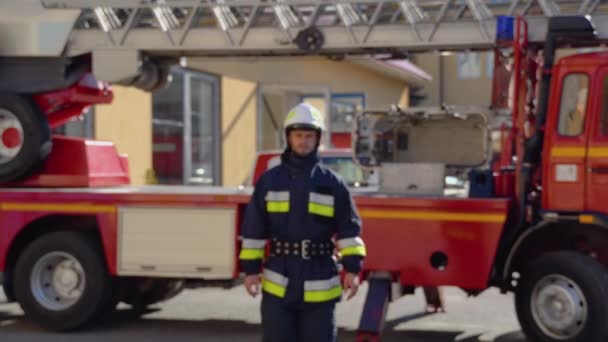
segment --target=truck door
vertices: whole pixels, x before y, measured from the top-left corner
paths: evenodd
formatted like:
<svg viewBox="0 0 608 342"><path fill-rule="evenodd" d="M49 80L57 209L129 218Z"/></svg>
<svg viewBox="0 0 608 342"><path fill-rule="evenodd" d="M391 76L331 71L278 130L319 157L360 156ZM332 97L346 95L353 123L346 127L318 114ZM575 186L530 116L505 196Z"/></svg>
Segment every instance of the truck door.
<svg viewBox="0 0 608 342"><path fill-rule="evenodd" d="M605 213L608 212L608 67L599 70L593 86L593 99L590 104L591 109L589 118L592 123L589 141L586 165L586 202L585 209L588 211L601 212Z"/></svg>
<svg viewBox="0 0 608 342"><path fill-rule="evenodd" d="M560 75L561 81L557 90L554 99L559 99L559 107L549 112L558 114L549 118L547 128L547 139L545 159L546 163L545 168L545 207L552 210L573 211L583 211L585 199L585 185L586 133L587 101L589 85L589 77L587 73L579 72L571 72Z"/></svg>

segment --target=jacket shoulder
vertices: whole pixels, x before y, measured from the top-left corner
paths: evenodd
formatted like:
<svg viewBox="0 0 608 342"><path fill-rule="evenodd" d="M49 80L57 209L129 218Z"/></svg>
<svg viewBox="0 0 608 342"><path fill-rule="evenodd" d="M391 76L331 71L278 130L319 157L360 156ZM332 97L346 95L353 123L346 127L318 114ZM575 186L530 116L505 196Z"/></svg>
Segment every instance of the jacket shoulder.
<svg viewBox="0 0 608 342"><path fill-rule="evenodd" d="M260 177L257 184L264 184L264 187L265 186L271 183L271 180L276 180L282 173L282 169L281 165L277 165L265 171Z"/></svg>
<svg viewBox="0 0 608 342"><path fill-rule="evenodd" d="M318 167L319 175L328 181L333 185L337 187L342 187L342 186L346 187L345 182L343 178L340 174L333 170L319 163Z"/></svg>

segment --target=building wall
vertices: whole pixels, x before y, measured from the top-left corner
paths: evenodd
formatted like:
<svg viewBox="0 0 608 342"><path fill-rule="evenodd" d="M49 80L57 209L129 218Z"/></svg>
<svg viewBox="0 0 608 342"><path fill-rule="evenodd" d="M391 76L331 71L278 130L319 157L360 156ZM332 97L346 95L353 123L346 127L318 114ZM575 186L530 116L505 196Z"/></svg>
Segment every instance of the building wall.
<svg viewBox="0 0 608 342"><path fill-rule="evenodd" d="M492 53L480 52L480 68L481 74L479 78L471 79L462 79L458 78L457 54L442 56L435 52L415 54L415 63L433 77L433 81L424 86L420 92L428 97L420 104L425 106L438 105L442 103L453 105L488 105L491 103L492 87L492 75L487 72L488 58L493 58ZM581 52L579 49L561 49L556 52L556 62L561 58Z"/></svg>
<svg viewBox="0 0 608 342"><path fill-rule="evenodd" d="M398 102L399 106L404 107L409 107L410 103L409 97L410 95L410 89L408 88L404 88L401 94L400 98Z"/></svg>
<svg viewBox="0 0 608 342"><path fill-rule="evenodd" d="M438 105L440 103L441 91L441 74L440 55L437 53L426 53L422 54L418 54L414 55L416 65L432 76L432 81L428 83L417 92L426 96L426 99L422 101L419 105L426 106Z"/></svg>
<svg viewBox="0 0 608 342"><path fill-rule="evenodd" d="M386 108L388 105L398 103L407 84L399 79L392 79L346 61L334 61L318 57L300 58L294 57L292 58L268 58L263 60L225 59L189 59L188 63L190 67L197 69L240 79L244 79L269 85L327 85L332 93L354 93L365 92L367 107L374 108Z"/></svg>
<svg viewBox="0 0 608 342"><path fill-rule="evenodd" d="M491 102L492 88L492 78L488 75L486 66L487 58L491 58L491 54L485 53L480 53L480 77L472 79L460 79L457 74L458 68L456 55L443 56L443 69L444 101L446 104L461 105L480 105L489 106Z"/></svg>
<svg viewBox="0 0 608 342"><path fill-rule="evenodd" d="M284 115L285 99L283 95L275 93L265 93L260 99L264 102L260 104L260 114L259 123L261 126L257 131L268 132L275 132L275 134L261 134L259 142L259 147L263 150L271 149L281 144L282 140L281 134Z"/></svg>
<svg viewBox="0 0 608 342"><path fill-rule="evenodd" d="M487 69L487 59L492 57L492 55L484 52L480 52L480 77L471 79L462 79L458 77L458 61L457 54L442 56L435 52L415 55L415 63L433 77L433 81L422 88L419 93L428 97L419 104L422 106L434 106L442 104L455 105L479 105L486 106L490 104L492 91L492 80Z"/></svg>
<svg viewBox="0 0 608 342"><path fill-rule="evenodd" d="M341 62L319 58L297 59L297 63L285 60L273 60L256 63L239 63L217 60L213 61L192 59L188 62L190 68L221 75L221 160L222 186L236 186L244 183L249 175L254 162L258 146L276 146L276 140L281 138L275 135L258 137L258 111L264 104L258 102L258 84L287 85L317 85L328 86L333 93L365 93L367 107L384 108L395 103L407 106L408 92L407 86L403 81L389 78L348 62ZM128 87L114 86L115 98L113 105L96 106L95 125L95 138L103 140L111 140L117 145L118 151L129 155L131 180L134 185L145 184L152 166L152 127L151 123L152 105L151 94ZM282 126L284 115L285 94L265 96L274 114L273 121L266 115L261 115L260 127ZM135 140L133 132L137 132Z"/></svg>
<svg viewBox="0 0 608 342"><path fill-rule="evenodd" d="M367 108L386 108L392 104L408 105L408 85L402 80L384 75L347 61L335 61L317 57L292 57L290 58L241 59L193 58L188 60L188 67L195 69L221 75L226 79L256 82L261 85L258 107L260 111L258 126L252 125L248 134L243 131L243 136L249 141L249 134L254 135L254 144L251 148L272 149L282 146L282 125L286 111L297 102L300 96L313 94L322 96L324 91L332 93L364 93ZM227 169L238 159L229 148L225 146L224 159L224 168L225 184L235 184L239 179L237 171ZM233 103L226 103L234 100L235 96L239 98L246 96L231 88L232 81L221 87L224 92L228 91L232 95L223 97L222 105L237 106ZM320 101L324 104L323 98L306 100L309 101ZM224 108L223 120L226 120L226 113ZM317 104L321 110L325 105Z"/></svg>
<svg viewBox="0 0 608 342"><path fill-rule="evenodd" d="M222 132L221 136L222 154L222 185L227 186L237 186L243 184L249 175L256 155L257 123L257 83L222 76L221 83L221 92Z"/></svg>
<svg viewBox="0 0 608 342"><path fill-rule="evenodd" d="M119 152L128 154L131 181L133 185L145 184L147 172L152 169L152 126L151 122L152 108L151 94L131 87L113 86L114 100L111 105L98 105L95 109L95 138L99 140L105 140L114 142Z"/></svg>

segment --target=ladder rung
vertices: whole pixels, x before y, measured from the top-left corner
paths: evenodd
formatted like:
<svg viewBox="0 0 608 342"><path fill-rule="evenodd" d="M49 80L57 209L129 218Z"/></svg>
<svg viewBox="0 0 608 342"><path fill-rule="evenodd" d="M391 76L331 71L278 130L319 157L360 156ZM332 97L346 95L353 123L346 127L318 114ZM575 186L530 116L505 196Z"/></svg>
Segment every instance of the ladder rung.
<svg viewBox="0 0 608 342"><path fill-rule="evenodd" d="M295 44L294 37L309 27L314 27L323 38L324 43L318 52L337 53L353 53L391 50L460 49L474 49L490 47L494 42L496 18L501 15L523 15L528 19L531 42L542 40L547 18L559 14L592 14L600 29L608 29L604 22L608 12L608 5L598 0L445 0L424 1L418 0L158 0L41 0L46 9L81 9L81 14L72 32L67 50L70 55L99 49L120 48L125 47L159 52L176 50L186 54L209 55L242 55L307 53Z"/></svg>

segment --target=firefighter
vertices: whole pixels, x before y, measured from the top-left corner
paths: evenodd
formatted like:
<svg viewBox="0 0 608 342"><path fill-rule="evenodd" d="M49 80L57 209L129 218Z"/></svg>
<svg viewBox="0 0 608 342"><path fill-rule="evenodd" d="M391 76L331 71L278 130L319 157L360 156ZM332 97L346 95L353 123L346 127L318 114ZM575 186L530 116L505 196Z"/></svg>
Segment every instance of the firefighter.
<svg viewBox="0 0 608 342"><path fill-rule="evenodd" d="M302 103L293 108L286 117L284 128L288 144L281 157L281 164L267 171L260 177L246 211L242 228L241 270L245 272L245 289L254 298L262 290L261 310L263 337L264 342L310 341L329 342L336 340L335 305L342 298L343 290L347 300L356 295L359 284L358 276L365 253L365 245L360 237L361 221L348 189L341 177L319 163L317 152L324 126L322 114L311 105ZM266 244L270 245L268 258L264 261ZM342 282L338 271L343 268L345 272ZM337 263L336 249L341 258Z"/></svg>

